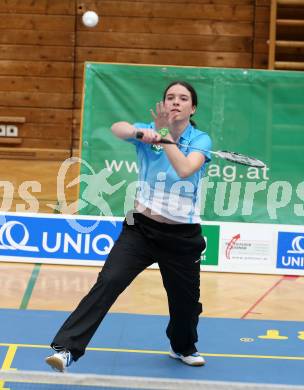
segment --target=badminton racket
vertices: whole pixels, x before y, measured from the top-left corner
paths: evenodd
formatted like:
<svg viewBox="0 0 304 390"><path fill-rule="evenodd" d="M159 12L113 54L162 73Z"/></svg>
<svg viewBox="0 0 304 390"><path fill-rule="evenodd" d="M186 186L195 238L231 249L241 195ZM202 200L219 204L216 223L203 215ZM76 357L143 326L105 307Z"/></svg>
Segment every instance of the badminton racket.
<svg viewBox="0 0 304 390"><path fill-rule="evenodd" d="M199 151L208 152L215 156L237 164L259 168L263 168L266 167L266 164L260 160L240 153L229 151L220 150L218 151L214 151L206 150L194 147L190 145L187 145L175 142L166 139L162 139L156 144L171 144ZM138 139L143 139L143 132L137 130L136 137Z"/></svg>

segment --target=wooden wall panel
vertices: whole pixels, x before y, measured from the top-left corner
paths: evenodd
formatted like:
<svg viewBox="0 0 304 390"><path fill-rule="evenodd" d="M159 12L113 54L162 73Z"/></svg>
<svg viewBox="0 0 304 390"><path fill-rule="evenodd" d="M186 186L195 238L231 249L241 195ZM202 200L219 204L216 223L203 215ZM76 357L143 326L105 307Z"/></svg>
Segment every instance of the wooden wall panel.
<svg viewBox="0 0 304 390"><path fill-rule="evenodd" d="M10 156L28 158L28 148L38 152L31 155L53 159L71 155L73 121L72 114L74 98L74 65L75 43L75 0L25 0L21 1L11 0L0 0L0 117L20 117L25 118L25 123L18 123L19 132L18 139L0 139L0 156L6 157ZM12 142L19 140L19 144Z"/></svg>
<svg viewBox="0 0 304 390"><path fill-rule="evenodd" d="M268 65L268 44L267 42L269 38L269 28L270 8L270 4L271 0L256 0L255 14L254 25L254 32L253 41L254 41L253 48L253 61L252 68L258 68L267 69Z"/></svg>
<svg viewBox="0 0 304 390"><path fill-rule="evenodd" d="M107 48L99 49L99 48L89 54L86 48L84 51L80 50L77 53L78 57L81 62L85 60L92 61L128 63L155 64L189 66L201 66L202 61L207 68L211 66L222 67L251 67L251 53L212 52L192 51L188 53L182 50L159 50L135 49ZM81 77L82 73L82 68L78 74L76 75Z"/></svg>
<svg viewBox="0 0 304 390"><path fill-rule="evenodd" d="M5 13L32 14L38 14L67 15L74 15L74 10L75 0L24 0L20 1L16 0L1 0L1 12Z"/></svg>
<svg viewBox="0 0 304 390"><path fill-rule="evenodd" d="M42 61L73 61L74 55L74 47L70 46L40 46L38 51L36 46L27 43L22 45L16 44L12 44L12 40L9 45L0 45L1 59L4 60L24 60L25 58L28 60L37 61L41 60ZM12 38L11 34L9 38ZM24 43L24 36L23 41ZM1 42L1 36L0 39Z"/></svg>
<svg viewBox="0 0 304 390"><path fill-rule="evenodd" d="M59 78L51 77L53 78L35 77L26 78L22 76L15 76L0 76L1 91L12 91L35 92L45 92L54 93L73 94L73 78Z"/></svg>
<svg viewBox="0 0 304 390"><path fill-rule="evenodd" d="M141 2L135 2L131 0L127 1L118 1L104 0L96 7L102 11L103 17L114 16L119 16L120 18L131 17L135 17L140 18L144 17L155 18L182 19L218 20L230 20L237 21L244 20L251 21L252 19L253 9L251 4L235 4L235 2L230 2L230 4L216 4L208 3L210 4L197 3L193 1L172 4L165 1L152 2L148 1L144 4Z"/></svg>
<svg viewBox="0 0 304 390"><path fill-rule="evenodd" d="M162 34L164 39L168 35L173 34L177 34L181 35L181 40L183 35L208 35L241 36L252 36L253 27L252 22L244 21L226 21L195 19L186 19L152 18L144 17L140 18L130 16L125 18L117 17L103 17L99 27L95 30L116 33L137 33ZM81 25L81 31L83 28Z"/></svg>
<svg viewBox="0 0 304 390"><path fill-rule="evenodd" d="M152 34L148 33L140 33L132 32L127 34L119 32L114 34L111 32L99 32L93 33L80 31L77 35L77 50L85 48L90 55L97 47L101 49L108 48L116 48L151 49L166 49L192 51L190 50L203 51L242 52L250 53L252 44L250 35L246 36L207 35L200 36L198 35L191 35L171 34L166 36L166 39L163 39L163 35L156 33Z"/></svg>
<svg viewBox="0 0 304 390"><path fill-rule="evenodd" d="M69 62L42 61L31 61L23 60L25 61L17 60L19 61L9 60L0 60L0 75L7 76L20 76L31 77L35 76L54 77L62 77L73 78L73 64Z"/></svg>
<svg viewBox="0 0 304 390"><path fill-rule="evenodd" d="M29 124L26 123L22 128L22 132L21 136L25 138L34 138L47 139L51 137L53 139L64 139L69 140L70 136L70 123L66 124L49 123Z"/></svg>
<svg viewBox="0 0 304 390"><path fill-rule="evenodd" d="M180 4L186 5L201 4L217 4L221 5L225 4L232 5L230 4L237 5L252 5L254 2L254 0L166 0L162 3L167 4L175 4L173 5ZM78 5L80 9L97 7L99 2L104 0L88 0L86 1L78 1ZM131 1L135 3L140 3L146 5L148 0L118 0L125 5ZM161 0L149 0L150 4L161 3ZM262 0L255 0L260 1Z"/></svg>
<svg viewBox="0 0 304 390"><path fill-rule="evenodd" d="M0 38L0 44L15 45L15 44L28 45L37 45L35 51L37 51L37 46L43 50L44 50L43 45L47 46L46 49L49 47L51 50L53 46L73 46L74 42L75 32L48 31L14 30L5 30L1 31ZM1 17L1 11L0 14Z"/></svg>
<svg viewBox="0 0 304 390"><path fill-rule="evenodd" d="M68 15L41 15L23 14L19 16L18 14L3 13L3 9L1 13L0 24L0 29L11 30L23 30L46 31L54 31L69 32L74 30L74 18Z"/></svg>
<svg viewBox="0 0 304 390"><path fill-rule="evenodd" d="M68 125L72 122L73 114L72 110L68 109L41 108L25 107L12 107L0 106L0 117L7 116L24 117L28 118L27 119L26 123L45 124L63 124Z"/></svg>
<svg viewBox="0 0 304 390"><path fill-rule="evenodd" d="M269 7L270 0L68 0L0 0L0 116L21 116L26 118L26 122L19 127L23 142L14 148L57 148L68 151L60 154L61 157L79 145L83 67L84 61L114 62L144 64L174 65L258 68L265 68L267 64L267 50ZM83 12L88 9L94 9L100 16L100 22L94 29L83 26L81 19Z"/></svg>
<svg viewBox="0 0 304 390"><path fill-rule="evenodd" d="M32 92L34 93L26 92L20 92L15 91L13 92L0 92L0 105L3 105L15 107L15 106L22 107L35 107L39 108L42 107L49 108L47 107L60 108L71 108L73 102L73 98L72 94L59 94Z"/></svg>

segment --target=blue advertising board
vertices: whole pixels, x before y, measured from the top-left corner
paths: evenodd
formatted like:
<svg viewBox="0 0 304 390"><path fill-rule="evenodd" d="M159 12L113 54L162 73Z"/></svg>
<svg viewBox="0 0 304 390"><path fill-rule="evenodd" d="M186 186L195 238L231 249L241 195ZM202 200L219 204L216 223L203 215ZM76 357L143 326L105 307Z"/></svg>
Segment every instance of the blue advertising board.
<svg viewBox="0 0 304 390"><path fill-rule="evenodd" d="M0 261L8 260L28 262L51 263L58 263L63 264L68 263L94 265L105 261L109 253L121 231L122 227L123 218L101 217L89 217L68 215L50 214L28 214L7 213L1 214L0 233Z"/></svg>
<svg viewBox="0 0 304 390"><path fill-rule="evenodd" d="M277 263L277 268L286 269L304 270L304 230L303 233L297 232L279 232L278 235Z"/></svg>

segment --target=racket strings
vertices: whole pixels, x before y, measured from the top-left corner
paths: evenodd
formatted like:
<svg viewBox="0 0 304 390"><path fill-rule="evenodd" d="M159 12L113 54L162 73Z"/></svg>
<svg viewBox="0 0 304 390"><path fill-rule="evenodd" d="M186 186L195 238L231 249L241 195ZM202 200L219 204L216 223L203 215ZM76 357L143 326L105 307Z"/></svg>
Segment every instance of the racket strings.
<svg viewBox="0 0 304 390"><path fill-rule="evenodd" d="M255 158L250 157L237 152L221 151L213 152L215 151L209 151L210 153L215 155L228 161L236 163L243 165L255 167L260 168L262 168L266 166L263 162ZM191 148L195 150L203 150L201 149L195 148L190 145L180 144L176 144L182 147L186 147Z"/></svg>
<svg viewBox="0 0 304 390"><path fill-rule="evenodd" d="M232 162L235 162L244 165L256 167L264 167L265 165L262 161L258 160L258 159L247 156L240 153L224 151L218 151L217 154L221 157Z"/></svg>

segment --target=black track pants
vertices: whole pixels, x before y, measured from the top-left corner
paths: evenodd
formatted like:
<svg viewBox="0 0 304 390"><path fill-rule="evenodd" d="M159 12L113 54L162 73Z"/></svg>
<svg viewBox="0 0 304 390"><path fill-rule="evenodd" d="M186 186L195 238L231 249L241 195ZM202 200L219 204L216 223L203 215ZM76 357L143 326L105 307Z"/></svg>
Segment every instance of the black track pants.
<svg viewBox="0 0 304 390"><path fill-rule="evenodd" d="M53 340L51 346L58 345L70 350L75 361L84 354L86 347L103 319L117 298L127 287L138 274L153 263L158 263L168 298L170 320L166 332L174 351L187 355L196 351L195 344L197 340L197 326L202 307L199 301L200 293L200 255L206 244L201 234L200 224L166 224L157 222L140 214L134 213L134 225L129 225L124 221L122 232L111 251L99 275L95 284L64 323Z"/></svg>

